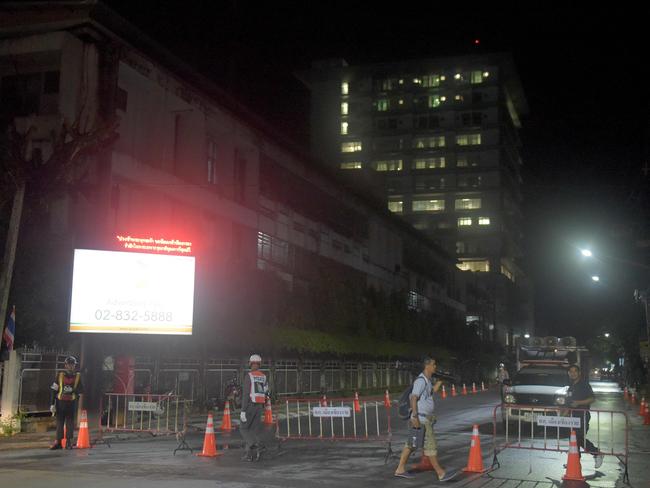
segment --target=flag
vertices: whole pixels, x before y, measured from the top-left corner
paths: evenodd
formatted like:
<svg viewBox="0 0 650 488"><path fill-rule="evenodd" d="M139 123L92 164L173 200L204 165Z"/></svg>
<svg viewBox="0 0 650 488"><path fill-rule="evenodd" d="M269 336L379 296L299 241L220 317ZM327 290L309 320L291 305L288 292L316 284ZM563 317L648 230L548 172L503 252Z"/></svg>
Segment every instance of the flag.
<svg viewBox="0 0 650 488"><path fill-rule="evenodd" d="M13 351L15 332L15 307L14 305L8 319L7 324L4 330L3 337L6 347L8 351Z"/></svg>

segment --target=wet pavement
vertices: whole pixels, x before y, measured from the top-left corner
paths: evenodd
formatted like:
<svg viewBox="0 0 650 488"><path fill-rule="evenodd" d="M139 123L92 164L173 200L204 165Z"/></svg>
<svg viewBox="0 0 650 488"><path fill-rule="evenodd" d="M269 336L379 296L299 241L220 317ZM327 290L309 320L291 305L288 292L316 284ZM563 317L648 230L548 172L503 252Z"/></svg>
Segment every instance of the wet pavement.
<svg viewBox="0 0 650 488"><path fill-rule="evenodd" d="M4 449L0 439L0 478L2 486L39 487L55 488L62 487L208 487L242 488L247 487L281 487L285 488L319 486L346 487L451 486L459 488L549 488L553 486L608 488L623 487L623 467L615 456L606 456L603 465L595 471L592 456L583 456L582 468L586 483L561 484L567 453L514 449L506 449L498 454L499 468L484 474L461 474L448 483L439 483L431 472L421 472L412 480L396 479L393 475L406 430L404 422L394 418L392 452L385 464L389 445L386 441L359 442L320 440L275 442L270 445L266 457L257 463L241 462L241 440L236 432L230 438L217 434L217 443L222 455L216 458L201 458L187 451L173 452L180 442L174 437L146 437L123 436L111 442L111 447L100 444L89 450L50 451L40 447ZM438 422L436 428L441 464L451 469L460 469L466 465L469 451L472 423L480 424L482 451L485 468L491 468L493 456L492 417L499 398L495 391L437 401ZM646 468L650 463L650 427L641 425L638 409L624 402L619 391L597 392L598 402L593 408L627 411L630 415L630 481L635 488L650 487L650 477ZM193 432L186 437L189 445L200 450L203 440L201 432ZM497 445L504 442L500 426Z"/></svg>

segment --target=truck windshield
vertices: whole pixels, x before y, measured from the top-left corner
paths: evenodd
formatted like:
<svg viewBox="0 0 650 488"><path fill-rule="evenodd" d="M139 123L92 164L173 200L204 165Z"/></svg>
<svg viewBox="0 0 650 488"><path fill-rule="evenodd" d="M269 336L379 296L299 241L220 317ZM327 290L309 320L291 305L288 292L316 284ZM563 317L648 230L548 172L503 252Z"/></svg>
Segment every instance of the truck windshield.
<svg viewBox="0 0 650 488"><path fill-rule="evenodd" d="M556 386L560 387L569 385L569 380L567 376L564 372L561 373L529 372L527 373L523 373L517 374L513 380L513 385L535 385Z"/></svg>

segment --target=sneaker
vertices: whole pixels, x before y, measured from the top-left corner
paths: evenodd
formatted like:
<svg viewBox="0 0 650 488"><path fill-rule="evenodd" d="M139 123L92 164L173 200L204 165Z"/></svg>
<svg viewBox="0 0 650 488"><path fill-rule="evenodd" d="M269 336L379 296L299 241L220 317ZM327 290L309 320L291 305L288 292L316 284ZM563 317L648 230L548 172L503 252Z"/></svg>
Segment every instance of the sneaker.
<svg viewBox="0 0 650 488"><path fill-rule="evenodd" d="M598 455L594 455L595 469L596 469L600 468L603 463L604 457L602 454L596 454Z"/></svg>
<svg viewBox="0 0 650 488"><path fill-rule="evenodd" d="M454 470L448 470L440 477L438 477L438 480L442 482L451 480L453 478L458 474L458 472Z"/></svg>

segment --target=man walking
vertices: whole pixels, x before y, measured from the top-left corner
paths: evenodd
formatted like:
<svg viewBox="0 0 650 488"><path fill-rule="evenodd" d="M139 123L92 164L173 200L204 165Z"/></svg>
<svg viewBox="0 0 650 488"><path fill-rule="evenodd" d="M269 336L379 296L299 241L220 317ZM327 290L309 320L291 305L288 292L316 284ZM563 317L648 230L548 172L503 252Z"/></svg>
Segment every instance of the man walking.
<svg viewBox="0 0 650 488"><path fill-rule="evenodd" d="M424 455L428 457L435 471L439 481L448 481L457 474L450 470L443 469L440 465L437 456L437 447L434 430L435 418L435 406L433 398L433 393L438 391L443 382L439 380L432 386L432 377L437 368L436 361L431 358L426 358L423 362L423 371L414 381L410 397L411 415L409 422L411 428L409 438L401 454L399 464L394 474L395 477L411 478L415 476L404 468L412 452L419 447L423 447ZM423 441L419 442L422 432L424 436Z"/></svg>
<svg viewBox="0 0 650 488"><path fill-rule="evenodd" d="M568 390L569 398L569 406L582 410L571 410L571 417L580 418L581 423L580 427L575 429L578 446L582 446L584 451L590 453L594 456L595 468L598 469L603 463L604 456L599 453L599 449L589 440L584 437L589 429L590 414L589 410L591 405L595 400L593 391L589 383L582 378L579 365L571 365L568 370L568 375L571 383Z"/></svg>
<svg viewBox="0 0 650 488"><path fill-rule="evenodd" d="M65 424L66 442L66 449L73 449L72 441L75 424L74 419L77 407L77 401L79 397L83 392L80 372L75 372L77 361L74 356L68 356L64 362L65 371L57 374L56 381L50 386L53 394L50 410L57 418L56 441L50 448L51 450L62 449L62 440L64 436L64 426Z"/></svg>
<svg viewBox="0 0 650 488"><path fill-rule="evenodd" d="M241 459L250 461L259 460L265 449L261 436L264 408L268 393L268 385L266 375L259 370L262 360L259 355L254 354L249 357L250 372L245 376L242 397L242 406L240 415L241 425L241 433L245 443L244 457Z"/></svg>

